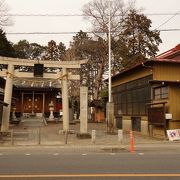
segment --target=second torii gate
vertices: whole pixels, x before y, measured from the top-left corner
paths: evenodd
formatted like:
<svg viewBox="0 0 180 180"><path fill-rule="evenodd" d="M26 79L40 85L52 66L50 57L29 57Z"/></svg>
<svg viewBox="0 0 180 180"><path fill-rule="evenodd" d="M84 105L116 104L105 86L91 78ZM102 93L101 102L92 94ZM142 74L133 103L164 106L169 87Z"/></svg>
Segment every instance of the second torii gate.
<svg viewBox="0 0 180 180"><path fill-rule="evenodd" d="M2 69L0 72L0 77L6 77L6 81L4 93L4 102L5 102L10 105L8 106L3 108L3 114L2 118L1 131L5 132L9 130L9 120L11 108L12 93L13 87L13 79L14 77L27 78L35 78L32 72L19 72L19 70L15 69L14 66L29 66L33 67L35 63L36 64L37 64L37 60L33 60L23 59L14 58L0 57L0 65L6 65L8 69ZM62 69L61 72L57 72L56 74L43 73L43 78L56 79L58 79L62 84L62 93L63 113L63 130L68 132L69 128L69 110L68 89L68 80L79 80L81 76L77 75L69 74L67 69L77 68L81 68L81 64L85 64L88 60L79 60L77 61L39 61L39 64L43 64L45 68L58 68Z"/></svg>

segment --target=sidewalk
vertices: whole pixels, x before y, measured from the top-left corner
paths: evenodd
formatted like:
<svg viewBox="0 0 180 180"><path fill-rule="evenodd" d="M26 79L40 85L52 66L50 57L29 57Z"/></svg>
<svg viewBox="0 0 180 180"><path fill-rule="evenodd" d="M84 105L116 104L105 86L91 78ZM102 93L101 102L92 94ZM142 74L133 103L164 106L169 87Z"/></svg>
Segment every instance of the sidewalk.
<svg viewBox="0 0 180 180"><path fill-rule="evenodd" d="M91 138L87 139L79 139L76 134L80 132L80 124L78 123L70 125L71 132L67 138L67 145L66 142L65 136L62 132L63 128L61 123L57 123L53 122L46 125L43 122L42 118L37 119L29 118L27 119L23 119L19 125L12 125L11 128L14 133L13 139L13 143L10 139L10 137L4 138L1 140L0 147L5 147L9 146L18 147L51 147L55 146L59 148L69 149L81 149L85 148L93 150L97 150L97 149L106 151L113 151L111 152L120 151L129 151L130 145L130 137L129 132L123 132L123 141L121 142L118 141L117 129L113 135L107 134L106 129L106 123L88 123L88 133L92 134L92 130L96 130L96 139L94 143L93 143ZM147 150L151 150L151 151L168 149L169 150L180 150L180 142L170 142L167 140L162 140L153 138L145 135L141 135L138 133L134 132L134 142L136 151Z"/></svg>

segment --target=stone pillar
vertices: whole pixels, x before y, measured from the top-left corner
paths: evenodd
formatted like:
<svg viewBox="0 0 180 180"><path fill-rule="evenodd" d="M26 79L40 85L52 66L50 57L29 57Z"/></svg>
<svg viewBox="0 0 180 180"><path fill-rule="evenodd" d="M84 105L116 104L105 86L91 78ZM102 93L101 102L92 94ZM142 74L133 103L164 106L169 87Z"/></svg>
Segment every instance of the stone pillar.
<svg viewBox="0 0 180 180"><path fill-rule="evenodd" d="M90 135L87 131L88 117L88 88L86 87L80 87L80 133L77 133L77 137L82 139L91 138L91 133Z"/></svg>
<svg viewBox="0 0 180 180"><path fill-rule="evenodd" d="M12 94L13 86L13 80L14 66L11 64L8 65L8 70L7 74L5 87L4 102L5 102L10 105L6 106L8 107L3 106L3 113L2 120L1 131L5 132L9 130L9 122L11 107Z"/></svg>
<svg viewBox="0 0 180 180"><path fill-rule="evenodd" d="M112 102L108 102L106 105L106 111L107 125L107 133L114 133L115 128L115 124L114 111L114 103Z"/></svg>
<svg viewBox="0 0 180 180"><path fill-rule="evenodd" d="M67 76L67 72L66 68L62 68L62 102L63 118L63 129L64 131L68 131L69 129L69 106L68 91L68 83Z"/></svg>
<svg viewBox="0 0 180 180"><path fill-rule="evenodd" d="M86 87L80 87L80 133L87 133L87 129L88 113L88 102L87 104L88 100L88 88Z"/></svg>

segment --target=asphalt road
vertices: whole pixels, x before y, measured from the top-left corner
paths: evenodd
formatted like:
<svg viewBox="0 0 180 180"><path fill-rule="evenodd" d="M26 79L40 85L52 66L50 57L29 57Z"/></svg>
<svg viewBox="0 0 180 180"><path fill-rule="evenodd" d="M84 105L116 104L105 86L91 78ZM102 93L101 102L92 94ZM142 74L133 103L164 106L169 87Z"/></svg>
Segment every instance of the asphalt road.
<svg viewBox="0 0 180 180"><path fill-rule="evenodd" d="M45 150L41 149L34 150L15 150L11 151L1 150L0 153L0 179L24 179L48 180L53 179L86 179L100 179L104 180L108 179L139 180L143 179L150 180L161 179L165 180L170 179L180 179L180 152L172 153L174 152L148 153L131 153L127 152L117 153L97 153L75 152L68 152L58 151L54 149Z"/></svg>

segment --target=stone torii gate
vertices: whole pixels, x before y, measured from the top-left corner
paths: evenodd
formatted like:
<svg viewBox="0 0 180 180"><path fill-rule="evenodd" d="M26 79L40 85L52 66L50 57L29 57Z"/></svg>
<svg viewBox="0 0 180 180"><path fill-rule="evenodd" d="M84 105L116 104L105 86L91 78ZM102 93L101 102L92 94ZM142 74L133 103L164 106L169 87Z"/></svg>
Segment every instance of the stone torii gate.
<svg viewBox="0 0 180 180"><path fill-rule="evenodd" d="M68 80L79 80L80 76L79 75L75 75L68 73L68 69L71 68L81 68L81 64L85 64L88 60L68 61L41 61L37 62L37 60L33 60L23 59L14 58L0 57L0 65L6 65L8 69L4 69L0 70L0 77L6 77L6 81L4 93L4 102L10 105L8 106L3 108L3 114L2 118L1 131L5 132L9 130L9 120L11 108L12 93L13 87L13 79L14 77L27 78L36 78L33 76L33 72L19 72L19 70L14 68L16 67L14 66L29 66L33 67L35 63L36 65L37 63L45 65L44 66L44 68L57 68L61 69L61 71L54 74L47 73L43 73L43 78L50 79L54 80L57 79L61 82L62 86L62 93L63 115L63 130L68 132L69 128L69 110L68 89ZM85 133L86 129L87 123L83 123L84 120L80 120L80 121L82 125L80 125L80 133ZM84 95L79 96L82 98L87 97L87 93L83 92ZM84 118L83 111L86 112L86 110L82 110L82 112L80 112L80 116ZM87 101L85 104L87 105Z"/></svg>

